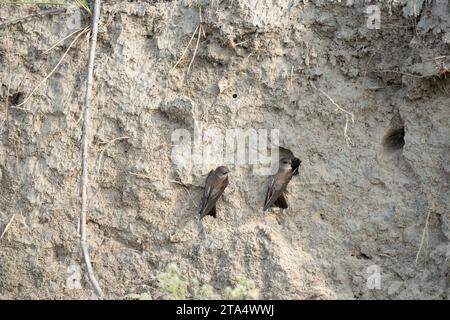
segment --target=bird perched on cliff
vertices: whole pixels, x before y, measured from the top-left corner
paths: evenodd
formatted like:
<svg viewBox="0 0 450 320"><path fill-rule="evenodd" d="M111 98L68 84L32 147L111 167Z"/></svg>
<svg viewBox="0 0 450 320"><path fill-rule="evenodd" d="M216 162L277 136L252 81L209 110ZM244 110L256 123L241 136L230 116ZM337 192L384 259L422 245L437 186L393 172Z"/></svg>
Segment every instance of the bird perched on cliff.
<svg viewBox="0 0 450 320"><path fill-rule="evenodd" d="M292 178L296 174L301 163L301 159L295 158L282 158L280 161L279 169L277 173L270 179L264 206L263 211L265 211L271 207L278 207L282 209L287 209L288 207L286 195L286 189L288 184Z"/></svg>
<svg viewBox="0 0 450 320"><path fill-rule="evenodd" d="M216 203L224 191L228 184L228 173L230 172L228 168L224 166L220 166L213 170L210 171L206 180L205 187L202 199L199 210L200 220L207 215L210 215L216 218Z"/></svg>

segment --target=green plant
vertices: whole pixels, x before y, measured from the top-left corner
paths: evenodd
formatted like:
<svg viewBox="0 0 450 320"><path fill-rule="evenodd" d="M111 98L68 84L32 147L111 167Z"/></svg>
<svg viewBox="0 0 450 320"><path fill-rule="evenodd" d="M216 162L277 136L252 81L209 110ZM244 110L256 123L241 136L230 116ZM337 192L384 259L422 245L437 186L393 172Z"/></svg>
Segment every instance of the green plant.
<svg viewBox="0 0 450 320"><path fill-rule="evenodd" d="M259 291L257 290L253 281L241 276L236 277L236 287L226 287L223 293L217 292L214 289L210 284L200 284L197 278L192 278L188 281L179 275L179 271L177 265L174 263L169 263L163 272L158 275L159 287L161 290L169 294L172 299L183 299L190 298L198 300L204 300L235 299L239 300L248 299L258 299L259 295Z"/></svg>
<svg viewBox="0 0 450 320"><path fill-rule="evenodd" d="M76 0L78 5L91 15L92 13L90 9L90 6L88 0Z"/></svg>
<svg viewBox="0 0 450 320"><path fill-rule="evenodd" d="M219 294L217 294L212 286L208 284L203 284L201 287L199 281L195 278L191 280L190 284L191 288L190 287L192 293L193 299L200 300L217 300L221 298Z"/></svg>
<svg viewBox="0 0 450 320"><path fill-rule="evenodd" d="M178 273L178 266L174 263L169 263L166 268L165 271L158 276L159 286L161 290L167 293L174 299L186 299L187 292L188 286L188 282L181 277Z"/></svg>
<svg viewBox="0 0 450 320"><path fill-rule="evenodd" d="M237 277L236 281L237 283L236 287L232 288L230 287L226 287L224 294L225 299L233 300L256 299L259 297L259 293L255 286L254 282L243 277Z"/></svg>

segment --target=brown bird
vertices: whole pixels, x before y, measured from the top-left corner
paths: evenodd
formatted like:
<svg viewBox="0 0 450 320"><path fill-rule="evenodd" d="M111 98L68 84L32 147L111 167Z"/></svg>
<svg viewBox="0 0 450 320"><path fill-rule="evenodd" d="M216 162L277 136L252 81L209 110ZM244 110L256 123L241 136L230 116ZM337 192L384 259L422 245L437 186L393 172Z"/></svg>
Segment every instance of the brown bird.
<svg viewBox="0 0 450 320"><path fill-rule="evenodd" d="M230 172L228 168L224 166L220 166L214 170L210 171L207 178L203 195L199 210L200 220L207 215L210 215L216 218L216 203L224 191L228 184L228 173Z"/></svg>
<svg viewBox="0 0 450 320"><path fill-rule="evenodd" d="M285 192L288 184L292 178L292 177L297 171L301 161L295 157L296 160L293 168L292 164L292 160L289 158L282 158L280 161L280 166L278 172L273 176L271 178L267 192L264 206L263 211L265 211L271 207L278 207L284 209L288 208L287 200Z"/></svg>

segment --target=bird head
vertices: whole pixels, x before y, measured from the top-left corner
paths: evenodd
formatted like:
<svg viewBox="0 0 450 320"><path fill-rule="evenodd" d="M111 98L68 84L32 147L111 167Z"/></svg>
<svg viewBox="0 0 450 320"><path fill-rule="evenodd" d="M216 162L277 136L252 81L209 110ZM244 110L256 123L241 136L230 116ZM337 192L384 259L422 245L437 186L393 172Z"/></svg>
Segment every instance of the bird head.
<svg viewBox="0 0 450 320"><path fill-rule="evenodd" d="M280 161L280 168L283 170L291 170L292 168L291 166L292 162L290 158L282 158Z"/></svg>
<svg viewBox="0 0 450 320"><path fill-rule="evenodd" d="M216 169L216 173L221 177L226 177L230 172L230 170L225 166L220 166Z"/></svg>

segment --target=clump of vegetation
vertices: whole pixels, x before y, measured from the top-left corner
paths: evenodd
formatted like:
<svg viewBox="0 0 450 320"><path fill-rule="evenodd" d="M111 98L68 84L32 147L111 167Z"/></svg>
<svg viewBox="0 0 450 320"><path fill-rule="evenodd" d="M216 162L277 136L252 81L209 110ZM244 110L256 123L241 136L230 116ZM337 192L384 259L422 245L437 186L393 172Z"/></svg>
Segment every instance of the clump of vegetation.
<svg viewBox="0 0 450 320"><path fill-rule="evenodd" d="M174 299L185 299L188 291L188 282L179 275L177 265L174 263L169 263L166 268L165 271L158 276L159 285L161 290L167 293Z"/></svg>
<svg viewBox="0 0 450 320"><path fill-rule="evenodd" d="M254 282L243 277L237 277L236 282L236 287L226 287L223 294L216 292L210 284L202 284L195 278L193 278L189 281L185 280L179 273L178 266L174 263L169 263L164 272L160 273L158 277L159 284L159 288L166 293L173 299L186 299L188 296L193 299L200 300L238 299L258 299L259 295L259 292L256 288Z"/></svg>
<svg viewBox="0 0 450 320"><path fill-rule="evenodd" d="M151 300L152 298L150 294L146 293L139 294L131 293L133 294L129 294L122 298L125 300Z"/></svg>
<svg viewBox="0 0 450 320"><path fill-rule="evenodd" d="M220 295L216 293L214 289L211 285L207 284L203 284L201 287L198 280L194 278L191 282L191 289L190 287L192 293L193 299L202 300L217 300L221 299Z"/></svg>
<svg viewBox="0 0 450 320"><path fill-rule="evenodd" d="M259 291L256 289L255 284L252 280L247 279L243 277L237 277L237 284L235 288L228 287L225 289L224 296L225 299L234 300L255 299L258 299L259 295Z"/></svg>

